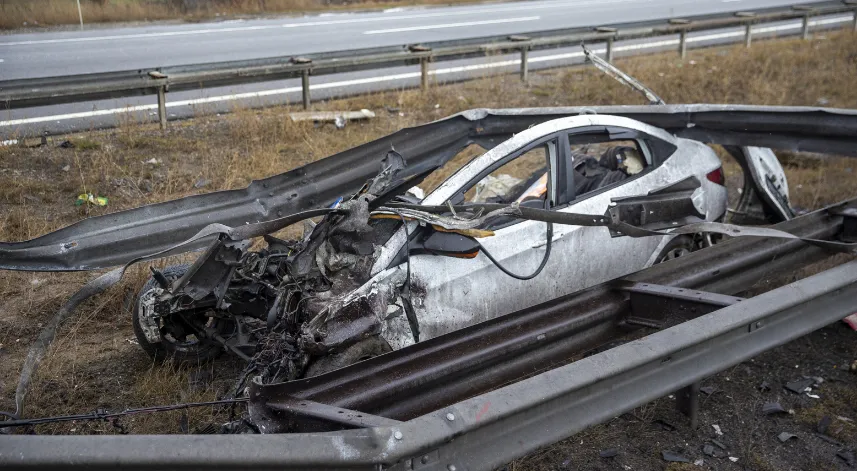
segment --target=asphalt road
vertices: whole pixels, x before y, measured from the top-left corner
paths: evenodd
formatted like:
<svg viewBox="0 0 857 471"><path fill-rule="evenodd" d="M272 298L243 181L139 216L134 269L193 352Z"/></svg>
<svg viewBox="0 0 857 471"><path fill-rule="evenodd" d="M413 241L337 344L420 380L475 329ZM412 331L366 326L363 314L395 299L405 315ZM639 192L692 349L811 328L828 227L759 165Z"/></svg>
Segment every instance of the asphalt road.
<svg viewBox="0 0 857 471"><path fill-rule="evenodd" d="M785 0L538 0L534 1L431 8L399 8L376 12L327 14L305 17L231 21L201 24L155 25L145 27L101 28L90 30L5 35L0 37L0 80L77 74L196 63L295 55L318 52L516 33L540 30L589 26L768 8L793 4ZM141 97L0 112L0 137L20 132L31 133L36 128L55 131L59 128L71 129L103 124L104 117L115 115L117 109L132 105L132 110L149 114L153 97ZM206 98L213 104L234 100L296 101L293 88L281 82L171 94L168 98L172 116L187 115ZM347 94L342 88L375 89L409 86L413 71L386 69L314 79L314 98ZM480 70L479 59L436 65L435 76L451 80L465 78L460 74ZM534 68L557 64L533 54ZM543 51L542 56L567 55L571 52Z"/></svg>

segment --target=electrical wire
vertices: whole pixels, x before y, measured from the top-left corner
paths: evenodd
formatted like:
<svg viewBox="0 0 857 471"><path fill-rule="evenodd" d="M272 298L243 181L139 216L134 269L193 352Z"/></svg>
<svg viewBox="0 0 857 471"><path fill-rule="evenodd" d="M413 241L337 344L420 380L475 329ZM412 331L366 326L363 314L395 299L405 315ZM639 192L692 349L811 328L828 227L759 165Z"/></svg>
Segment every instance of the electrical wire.
<svg viewBox="0 0 857 471"><path fill-rule="evenodd" d="M540 264L532 274L528 275L518 275L512 272L505 267L489 253L481 243L479 243L480 251L500 270L507 275L513 278L524 281L532 279L539 275L545 267L550 257L552 247L553 227L553 223L547 223L546 236L546 251Z"/></svg>
<svg viewBox="0 0 857 471"><path fill-rule="evenodd" d="M119 412L110 412L100 409L90 413L62 416L58 416L27 419L22 419L6 421L0 421L0 428L11 427L29 426L50 423L73 421L79 421L106 420L134 414L159 412L179 410L195 407L226 405L249 402L249 398L238 398L233 399L203 402L187 403L147 407L135 409L129 409ZM3 415L13 416L13 415L4 413Z"/></svg>

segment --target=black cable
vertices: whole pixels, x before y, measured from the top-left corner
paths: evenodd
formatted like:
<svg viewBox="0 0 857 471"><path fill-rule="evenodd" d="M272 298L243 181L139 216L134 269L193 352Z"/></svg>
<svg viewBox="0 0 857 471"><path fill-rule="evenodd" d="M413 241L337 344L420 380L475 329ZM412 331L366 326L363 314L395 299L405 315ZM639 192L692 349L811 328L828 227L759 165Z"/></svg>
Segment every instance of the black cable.
<svg viewBox="0 0 857 471"><path fill-rule="evenodd" d="M94 412L84 414L13 420L0 422L0 428L36 425L48 423L84 420L106 420L128 415L143 413L161 412L185 409L193 407L214 406L248 402L250 398L238 398L234 399L200 402L147 407L135 409L129 409L119 412L108 412L100 409Z"/></svg>
<svg viewBox="0 0 857 471"><path fill-rule="evenodd" d="M481 243L479 244L481 252L499 269L507 275L518 280L529 280L535 278L545 267L549 259L552 247L553 223L547 223L546 238L546 251L542 260L539 266L532 274L524 276L513 273L501 265L485 248Z"/></svg>

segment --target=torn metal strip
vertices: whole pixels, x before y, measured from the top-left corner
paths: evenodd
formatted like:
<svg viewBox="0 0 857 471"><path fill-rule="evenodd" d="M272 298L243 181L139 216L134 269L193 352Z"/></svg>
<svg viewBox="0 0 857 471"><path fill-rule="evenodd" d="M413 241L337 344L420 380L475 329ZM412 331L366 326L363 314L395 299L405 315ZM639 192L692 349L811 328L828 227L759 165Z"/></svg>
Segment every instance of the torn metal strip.
<svg viewBox="0 0 857 471"><path fill-rule="evenodd" d="M583 46L584 55L594 66L609 76L615 79L619 82L639 92L653 105L665 105L664 101L650 89L637 80L606 61L602 59L592 52L587 48Z"/></svg>

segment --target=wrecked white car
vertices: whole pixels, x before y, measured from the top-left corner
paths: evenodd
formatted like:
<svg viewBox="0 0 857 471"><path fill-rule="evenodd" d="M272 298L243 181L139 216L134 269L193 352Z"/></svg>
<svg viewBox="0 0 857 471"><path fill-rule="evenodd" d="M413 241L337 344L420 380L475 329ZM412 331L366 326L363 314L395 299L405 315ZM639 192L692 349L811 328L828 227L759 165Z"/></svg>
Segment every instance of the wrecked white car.
<svg viewBox="0 0 857 471"><path fill-rule="evenodd" d="M727 214L727 194L720 160L710 147L626 117L590 114L551 120L526 129L467 163L421 200L413 189L430 171L406 180L398 177L408 166L407 156L390 150L383 159L379 174L346 200L339 199L301 240L281 240L266 234L266 249L250 251L251 241L222 236L210 245L193 265L171 267L154 275L141 291L134 307L134 326L140 344L150 355L194 362L207 361L227 349L250 361L266 382L315 375L598 284L711 244L711 235L657 235L649 237L618 237L616 222L650 231L705 221L721 221ZM765 212L772 218L789 218L787 188L781 166L768 148L730 148L750 166L755 186L765 193Z"/></svg>

